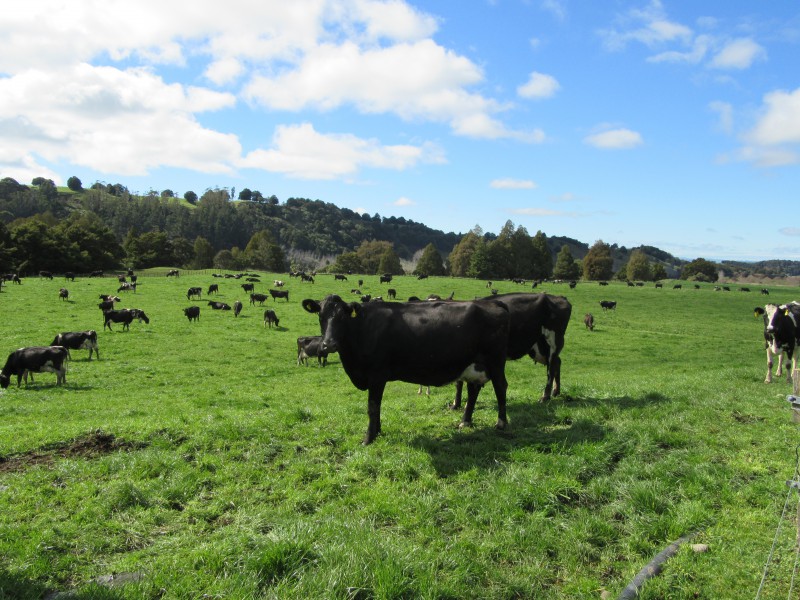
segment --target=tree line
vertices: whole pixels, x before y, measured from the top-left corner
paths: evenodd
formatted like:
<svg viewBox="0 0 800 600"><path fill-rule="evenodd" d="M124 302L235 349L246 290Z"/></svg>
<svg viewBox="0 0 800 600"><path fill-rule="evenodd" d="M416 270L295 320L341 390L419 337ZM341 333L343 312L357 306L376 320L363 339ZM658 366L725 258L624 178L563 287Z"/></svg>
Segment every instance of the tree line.
<svg viewBox="0 0 800 600"><path fill-rule="evenodd" d="M359 213L317 200L290 198L283 204L276 198L245 187L234 202L228 189L209 189L199 197L192 190L185 193L182 201L170 190L133 195L124 185L97 182L86 190L75 176L68 178L68 191L60 190L50 179L36 178L27 186L7 177L0 180L0 271L30 274L41 270L87 272L98 270L168 266L185 268L256 269L284 272L290 269L372 274L380 273L403 274L403 261L413 264L414 275L446 275L492 279L609 279L652 280L666 277L659 249L644 247L631 252L597 241L583 257L575 257L569 244L549 239L541 230L533 234L508 220L498 234L484 233L478 225L466 234L445 233L407 219ZM682 276L699 276L715 281L718 265L690 262ZM630 259L614 273L614 264L621 250Z"/></svg>

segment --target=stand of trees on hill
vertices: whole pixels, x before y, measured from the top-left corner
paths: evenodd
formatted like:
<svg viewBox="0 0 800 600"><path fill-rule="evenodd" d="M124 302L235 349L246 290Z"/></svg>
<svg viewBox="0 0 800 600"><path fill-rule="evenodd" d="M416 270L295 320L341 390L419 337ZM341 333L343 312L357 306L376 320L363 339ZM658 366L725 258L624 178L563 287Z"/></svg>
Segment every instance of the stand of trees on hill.
<svg viewBox="0 0 800 600"><path fill-rule="evenodd" d="M0 271L29 275L40 270L85 272L132 267L175 266L184 268L257 269L281 272L291 269L372 274L404 272L403 262L413 264L408 270L417 275L447 275L493 279L525 278L532 281L546 278L602 280L616 278L646 281L678 276L714 282L721 271L742 272L742 263L722 265L699 259L687 264L656 248L645 246L632 250L597 241L592 247L567 237L548 238L541 230L533 234L508 220L498 234L484 233L478 225L466 234L446 233L403 218L362 214L318 200L290 198L282 205L277 198L244 187L235 202L227 189L208 189L201 197L189 190L179 199L172 190L133 195L123 184L94 183L87 190L74 175L67 180L67 189L59 189L52 180L38 177L26 186L11 178L0 179ZM775 271L800 271L800 262L772 261Z"/></svg>

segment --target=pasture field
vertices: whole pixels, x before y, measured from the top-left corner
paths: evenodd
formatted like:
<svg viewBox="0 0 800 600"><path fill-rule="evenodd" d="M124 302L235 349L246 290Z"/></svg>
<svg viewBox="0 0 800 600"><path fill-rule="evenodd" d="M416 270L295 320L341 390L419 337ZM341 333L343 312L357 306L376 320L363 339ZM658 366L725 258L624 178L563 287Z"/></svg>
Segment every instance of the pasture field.
<svg viewBox="0 0 800 600"><path fill-rule="evenodd" d="M121 292L122 306L144 309L151 321L103 332L98 294L116 292L116 279L41 280L29 277L0 291L0 360L17 347L49 344L57 332L97 329L101 360L87 361L88 351L73 351L65 386L56 388L54 374L38 374L34 383L0 391L0 598L197 599L314 598L337 599L560 599L616 597L657 552L684 535L709 547L700 554L686 544L642 590L640 598L754 598L775 537L775 550L760 598L788 597L796 534L795 501L775 536L797 466L798 426L785 399L792 389L785 379L767 385L761 321L753 316L754 306L800 299L800 289L770 286L771 296L686 285L679 289L581 283L573 290L553 283L536 289L567 296L574 307L563 357L562 396L539 403L546 370L526 359L507 364L509 431L495 432L496 406L491 385L481 393L471 429L458 430L459 415L447 409L454 386L431 389L430 397L418 396L416 384L394 382L387 386L382 410L383 433L370 447L360 443L367 425L366 394L352 387L335 354L326 368L296 366L296 337L319 334L318 319L302 310L300 300L335 292L348 299L357 277L341 283L321 274L313 285L273 273L263 276L255 292L266 292L275 277L285 280L291 298L252 307L238 280L213 278L210 271L167 278L160 272L140 273L137 293ZM401 299L435 293L464 300L487 294L485 282L465 279L397 277L389 287L366 275L362 292L378 295L393 286ZM245 303L241 317L208 308L205 290L214 282L221 288L214 300ZM275 308L281 327L264 328L263 310ZM188 323L181 309L201 305L200 321ZM203 286L202 301L186 301L187 288ZM495 282L501 292L531 290L509 282ZM617 300L616 311L601 311L599 300ZM583 327L584 313L594 313L595 332ZM62 285L70 290L69 302L57 298Z"/></svg>

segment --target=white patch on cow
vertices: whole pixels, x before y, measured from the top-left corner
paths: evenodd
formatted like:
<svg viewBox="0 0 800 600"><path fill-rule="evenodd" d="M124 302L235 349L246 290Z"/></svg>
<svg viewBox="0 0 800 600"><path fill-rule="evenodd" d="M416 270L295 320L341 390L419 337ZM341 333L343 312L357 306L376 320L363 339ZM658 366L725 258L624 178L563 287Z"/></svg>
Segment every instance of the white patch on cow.
<svg viewBox="0 0 800 600"><path fill-rule="evenodd" d="M544 349L540 348L538 344L534 344L531 350L534 352L534 360L540 364L547 365L551 355L556 346L555 337L556 339L556 332L545 327L542 327L542 333L548 345L548 353L544 354Z"/></svg>
<svg viewBox="0 0 800 600"><path fill-rule="evenodd" d="M485 370L478 370L477 366L473 363L466 368L458 378L458 380L470 383L476 383L482 386L490 380Z"/></svg>

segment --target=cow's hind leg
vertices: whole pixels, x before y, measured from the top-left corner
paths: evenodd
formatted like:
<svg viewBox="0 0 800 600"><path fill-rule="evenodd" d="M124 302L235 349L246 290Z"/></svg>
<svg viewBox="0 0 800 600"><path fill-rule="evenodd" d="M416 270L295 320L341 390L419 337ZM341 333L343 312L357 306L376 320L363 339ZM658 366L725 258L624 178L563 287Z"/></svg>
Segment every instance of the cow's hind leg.
<svg viewBox="0 0 800 600"><path fill-rule="evenodd" d="M365 445L371 444L381 432L381 418L380 416L382 397L385 387L385 382L378 382L370 385L368 392L368 417L369 419L368 428L362 443Z"/></svg>
<svg viewBox="0 0 800 600"><path fill-rule="evenodd" d="M468 427L472 426L472 418L477 398L482 387L481 384L471 382L467 382L467 399L465 407L459 427L460 428Z"/></svg>
<svg viewBox="0 0 800 600"><path fill-rule="evenodd" d="M508 421L506 410L508 382L502 369L499 374L492 378L493 387L497 398L498 410L498 419L495 428L499 430L507 429Z"/></svg>
<svg viewBox="0 0 800 600"><path fill-rule="evenodd" d="M449 406L452 410L456 410L460 408L462 403L463 381L457 381L455 385L456 387L456 393L455 398L453 404Z"/></svg>

